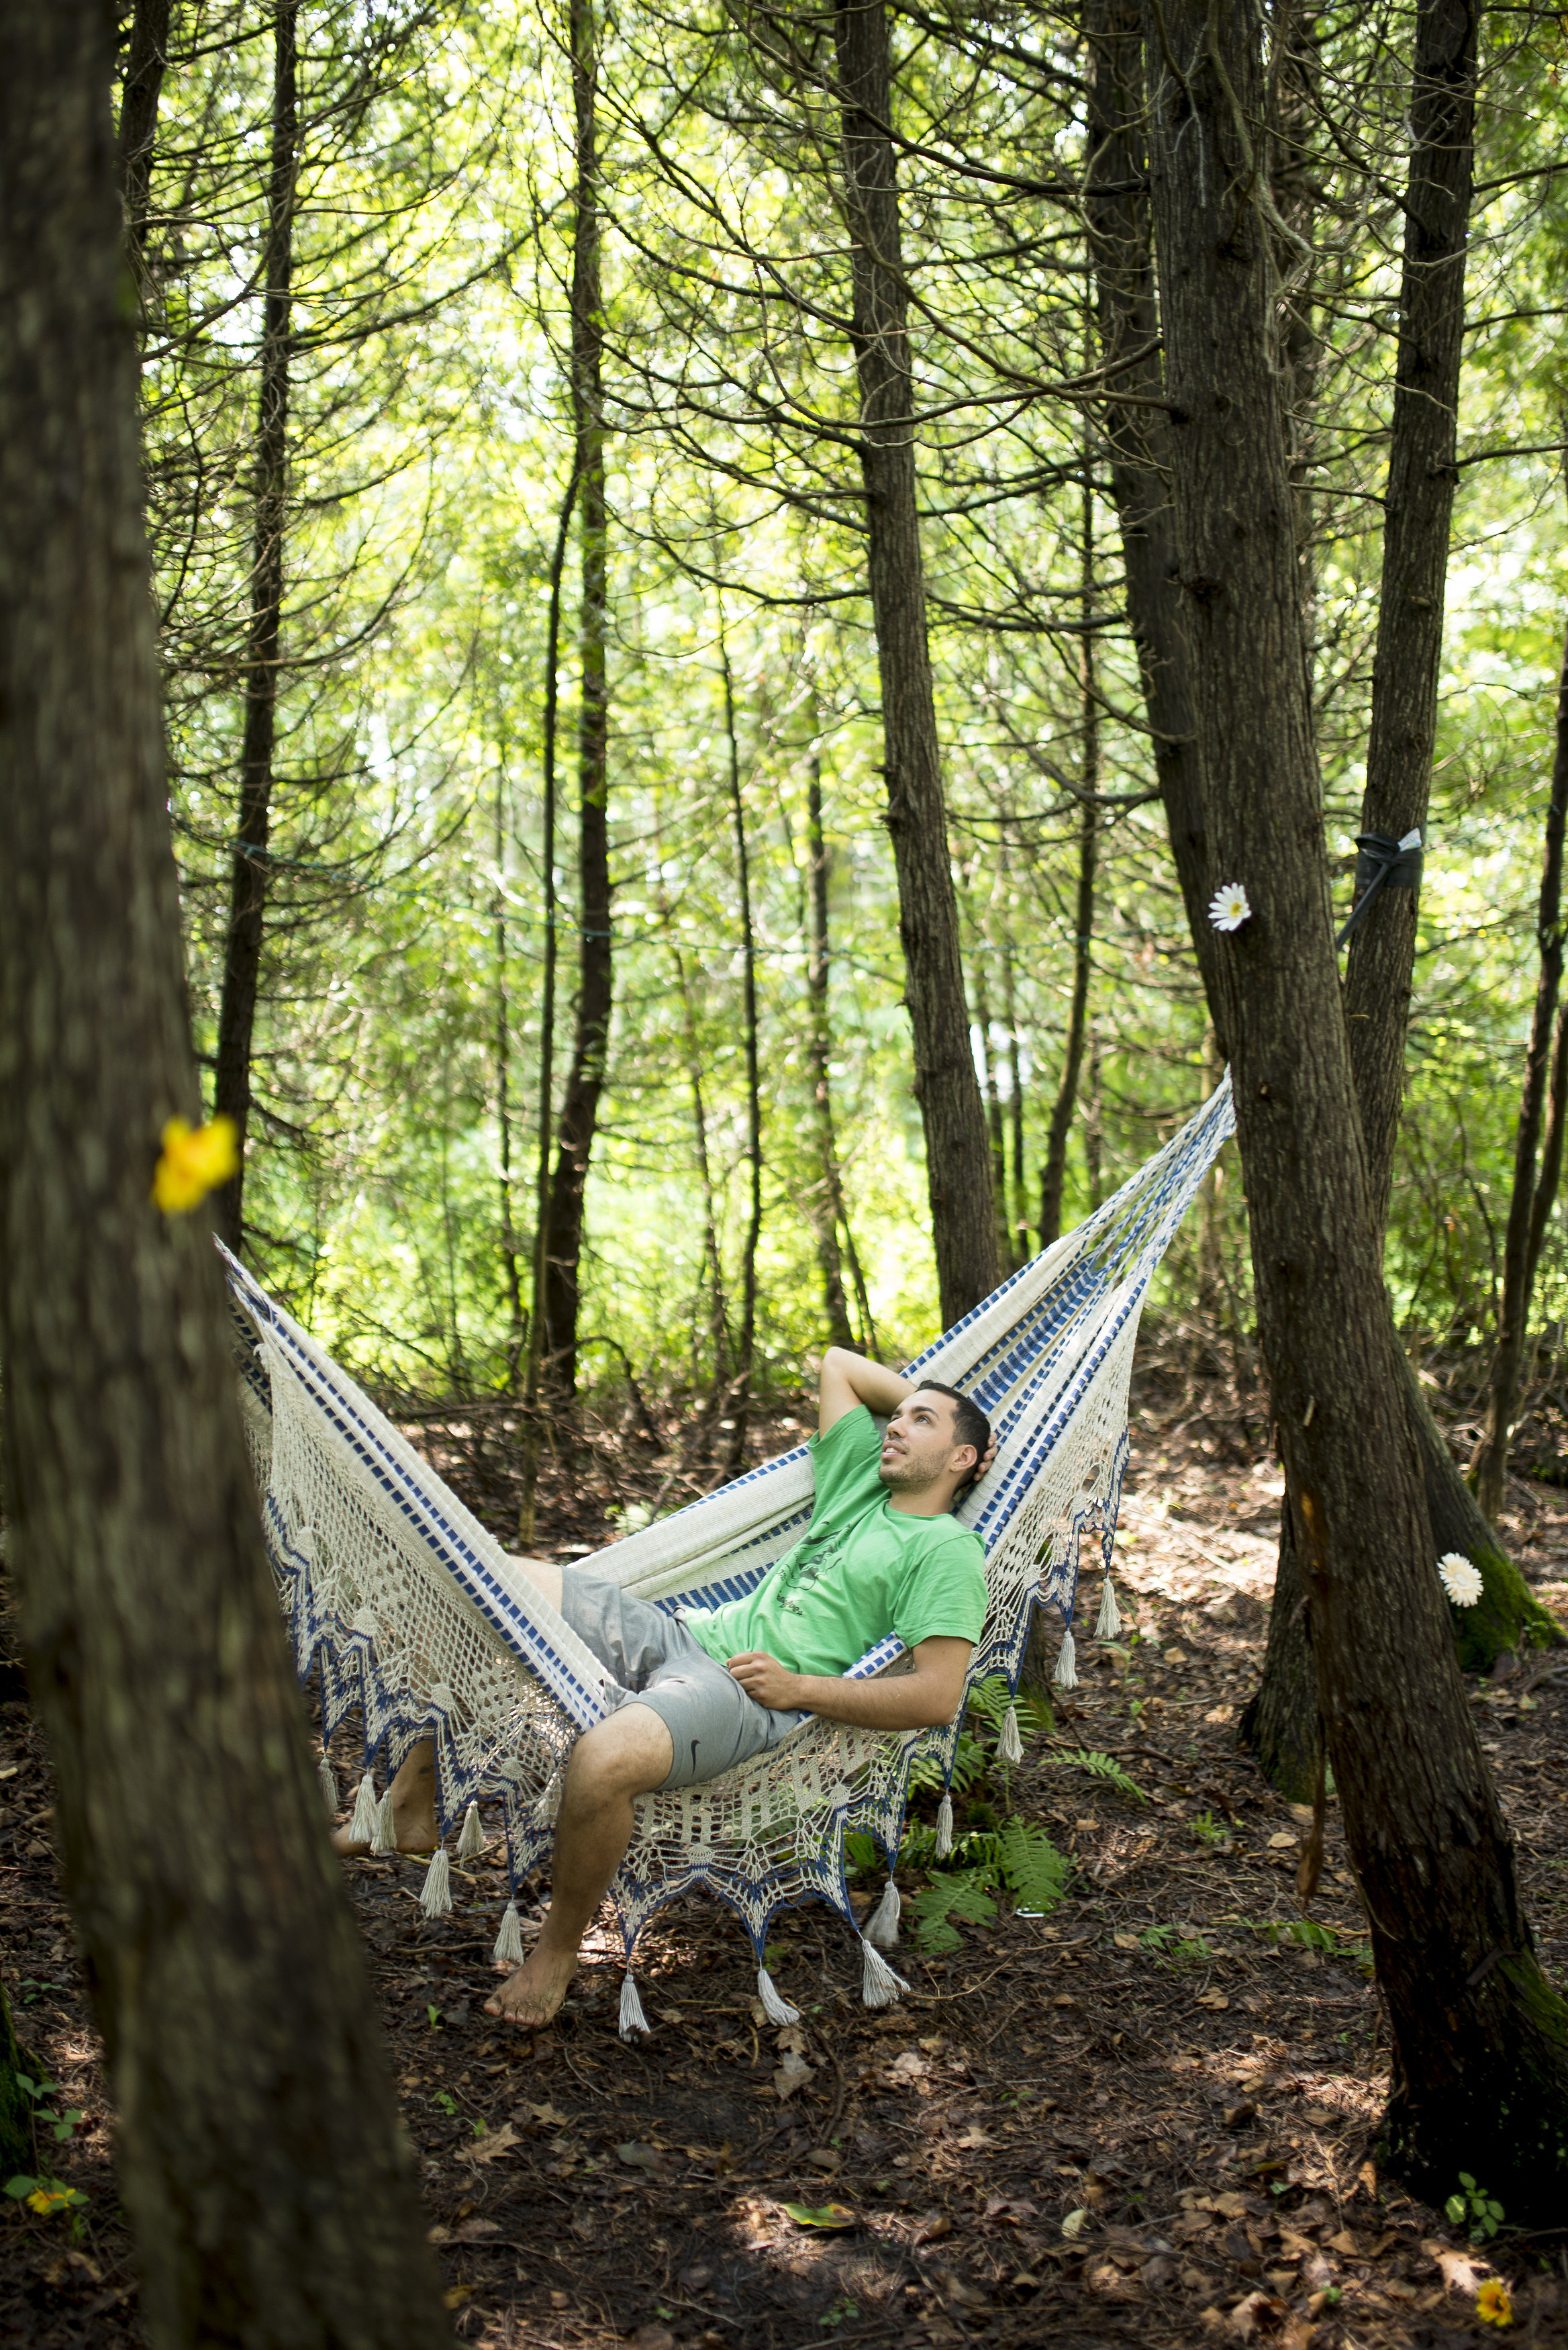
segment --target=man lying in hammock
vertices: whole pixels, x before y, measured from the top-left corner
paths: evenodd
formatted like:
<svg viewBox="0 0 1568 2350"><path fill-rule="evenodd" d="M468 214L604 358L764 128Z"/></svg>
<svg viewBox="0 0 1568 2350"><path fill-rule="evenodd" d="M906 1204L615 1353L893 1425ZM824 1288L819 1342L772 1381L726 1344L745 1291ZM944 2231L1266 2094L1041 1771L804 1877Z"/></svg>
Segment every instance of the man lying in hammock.
<svg viewBox="0 0 1568 2350"><path fill-rule="evenodd" d="M677 1619L593 1573L527 1558L518 1563L621 1687L617 1709L576 1741L566 1772L556 1834L550 1905L532 1954L486 2003L487 2012L532 2029L546 2024L559 2008L577 1963L578 1948L630 1843L637 1796L712 1779L779 1742L810 1715L886 1731L945 1725L956 1711L986 1608L983 1545L950 1516L957 1497L989 1467L995 1450L985 1414L951 1387L913 1381L836 1347L821 1366L818 1432L812 1441L816 1493L807 1532L744 1598ZM400 1849L426 1851L436 1842L432 1745L425 1740L406 1759L393 1782L393 1817ZM911 1651L912 1670L879 1679L845 1681L844 1669L891 1632ZM341 1830L334 1842L344 1854L368 1850ZM892 1415L880 1436L871 1413Z"/></svg>

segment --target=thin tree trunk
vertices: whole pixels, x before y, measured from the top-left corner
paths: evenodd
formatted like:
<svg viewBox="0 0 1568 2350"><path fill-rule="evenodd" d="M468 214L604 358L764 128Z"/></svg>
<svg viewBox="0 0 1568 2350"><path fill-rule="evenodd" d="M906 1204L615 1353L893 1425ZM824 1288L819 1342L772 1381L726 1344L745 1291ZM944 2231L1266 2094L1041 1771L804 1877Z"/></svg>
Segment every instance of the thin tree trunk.
<svg viewBox="0 0 1568 2350"><path fill-rule="evenodd" d="M128 250L140 284L144 276L144 257L149 222L150 188L161 88L167 65L171 0L135 0L123 86L118 142Z"/></svg>
<svg viewBox="0 0 1568 2350"><path fill-rule="evenodd" d="M505 824L505 738L498 746L494 809L493 843L496 874L494 935L496 963L495 1035L502 1270L508 1317L506 1393L514 1393L524 1335L523 1305L518 1263L519 1253L513 1191L510 1074L511 1045L508 988L508 947L504 889Z"/></svg>
<svg viewBox="0 0 1568 2350"><path fill-rule="evenodd" d="M265 1555L238 1414L219 1271L205 1216L163 1217L148 1199L163 1121L200 1108L184 1008L179 903L162 761L161 690L139 484L134 355L123 302L123 238L109 111L111 14L94 0L7 8L0 68L0 311L28 328L0 338L0 1333L11 1543L29 1679L57 1776L64 1879L109 2069L120 2190L138 2241L141 2323L155 2345L228 2343L254 2350L423 2350L450 2340L357 1932L326 1837L306 1724Z"/></svg>
<svg viewBox="0 0 1568 2350"><path fill-rule="evenodd" d="M580 481L580 447L562 498L551 561L542 731L542 831L541 868L544 921L536 1124L535 1223L530 1309L526 1347L524 1457L518 1537L522 1548L531 1548L535 1539L535 1501L543 1437L539 1404L545 1325L545 1298L549 1251L550 1167L554 1124L554 1058L558 955L558 899L556 880L557 812L557 746L562 593L566 547Z"/></svg>
<svg viewBox="0 0 1568 2350"><path fill-rule="evenodd" d="M1434 746L1451 515L1458 476L1454 463L1464 323L1465 258L1472 185L1478 0L1418 0L1409 111L1412 141L1407 178L1391 443L1383 523L1383 559L1362 829L1397 839L1427 822ZM1417 891L1384 886L1351 940L1345 988L1345 1006L1377 1230L1386 1225L1402 1096L1417 921Z"/></svg>
<svg viewBox="0 0 1568 2350"><path fill-rule="evenodd" d="M1093 494L1086 451L1082 491L1080 686L1082 747L1073 979L1061 1079L1049 1122L1046 1158L1042 1178L1041 1246L1046 1248L1060 1235L1065 1180L1067 1144L1077 1097L1086 1034L1098 846L1098 797L1101 788L1101 715L1091 622L1094 615Z"/></svg>
<svg viewBox="0 0 1568 2350"><path fill-rule="evenodd" d="M1009 1112L1012 1185L1008 1257L1013 1269L1021 1268L1030 1254L1027 1202L1024 1107L1022 1045L1017 1008L1013 941L1010 924L1004 928L1002 970L1010 1089ZM1009 870L1004 835L1001 868L1004 888L1009 880Z"/></svg>
<svg viewBox="0 0 1568 2350"><path fill-rule="evenodd" d="M729 785L742 937L743 1017L747 1124L746 1159L749 1173L749 1211L742 1245L741 1274L741 1309L734 1372L728 1400L732 1422L726 1462L732 1471L743 1459L753 1378L757 1291L757 1259L763 1220L763 1155L755 941L751 893L750 862L741 778L732 674L721 620L719 644L723 691Z"/></svg>
<svg viewBox="0 0 1568 2350"><path fill-rule="evenodd" d="M1431 1528L1406 1409L1340 1002L1302 639L1288 472L1271 346L1272 272L1263 217L1269 200L1249 130L1263 112L1260 20L1250 0L1216 16L1206 0L1148 1L1151 179L1172 411L1173 487L1205 755L1204 803L1212 852L1221 870L1248 888L1252 915L1216 957L1249 1201L1257 1310L1311 1616L1319 1706L1392 2035L1395 2083L1383 2132L1386 2166L1428 2191L1448 2191L1462 2162L1526 2225L1559 2212L1568 2168L1568 2012L1542 1976L1515 1883L1511 1844L1475 1738L1433 1565Z"/></svg>
<svg viewBox="0 0 1568 2350"><path fill-rule="evenodd" d="M576 1020L573 1056L558 1123L558 1148L548 1210L544 1309L545 1378L553 1394L565 1400L575 1396L582 1248L587 1181L607 1071L613 983L607 806L607 518L602 375L603 342L597 115L597 51L592 0L571 0L570 15L576 172L571 307L572 393L581 519L580 702L578 727L580 941Z"/></svg>
<svg viewBox="0 0 1568 2350"><path fill-rule="evenodd" d="M293 238L297 165L296 0L278 0L274 25L274 80L259 400L255 449L253 551L237 833L233 859L223 978L217 1029L213 1109L234 1120L241 1149L239 1170L216 1196L215 1223L221 1238L237 1254L243 1244L244 1158L252 1101L252 1056L267 889L286 528Z"/></svg>
<svg viewBox="0 0 1568 2350"><path fill-rule="evenodd" d="M1084 0L1085 34L1091 58L1089 116L1091 140L1086 213L1103 366L1115 369L1116 385L1137 400L1108 404L1100 420L1123 551L1128 619L1137 654L1155 766L1173 858L1222 1064L1228 1055L1213 980L1217 944L1206 911L1213 889L1201 792L1202 764L1169 493L1171 428L1167 421L1150 234L1144 134L1143 47L1137 0Z"/></svg>
<svg viewBox="0 0 1568 2350"><path fill-rule="evenodd" d="M886 0L836 0L834 22L841 107L845 199L852 248L853 343L859 389L868 587L877 636L882 698L888 818L897 871L918 1099L920 1105L942 1322L953 1325L997 1284L998 1267L986 1124L971 1046L960 950L958 912L948 843L927 624L916 479L912 374L893 140L889 24Z"/></svg>
<svg viewBox="0 0 1568 2350"><path fill-rule="evenodd" d="M1568 816L1568 641L1566 638L1556 706L1555 755L1547 812L1536 927L1539 969L1515 1146L1513 1180L1505 1234L1501 1300L1482 1432L1472 1464L1477 1501L1486 1518L1495 1523L1503 1503L1511 1432L1519 1400L1534 1269L1531 1246L1537 1187L1537 1162L1547 1096L1552 1037L1563 967L1563 879L1564 829Z"/></svg>
<svg viewBox="0 0 1568 2350"><path fill-rule="evenodd" d="M1530 1284L1533 1286L1548 1221L1558 1194L1563 1154L1564 1119L1568 1107L1568 1018L1560 1007L1557 1017L1541 1152L1541 1168L1531 1216L1528 1266Z"/></svg>
<svg viewBox="0 0 1568 2350"><path fill-rule="evenodd" d="M992 1197L1000 1271L1011 1271L1011 1248L1008 1227L1006 1137L992 1035L993 1019L985 962L992 942L982 930L977 936L972 962L975 1014L991 1158Z"/></svg>
<svg viewBox="0 0 1568 2350"><path fill-rule="evenodd" d="M847 1347L853 1344L837 1239L838 1225L846 1221L834 1127L830 1082L831 1036L829 996L829 858L824 828L820 756L814 751L807 769L807 906L810 913L807 976L810 1066L812 1072L819 1182L814 1222L829 1343Z"/></svg>
<svg viewBox="0 0 1568 2350"><path fill-rule="evenodd" d="M689 1084L691 1097L693 1133L703 1204L703 1278L708 1302L711 1365L705 1422L713 1419L728 1378L728 1326L716 1202L702 1087L702 1064L689 973L680 948L670 948L681 1005Z"/></svg>

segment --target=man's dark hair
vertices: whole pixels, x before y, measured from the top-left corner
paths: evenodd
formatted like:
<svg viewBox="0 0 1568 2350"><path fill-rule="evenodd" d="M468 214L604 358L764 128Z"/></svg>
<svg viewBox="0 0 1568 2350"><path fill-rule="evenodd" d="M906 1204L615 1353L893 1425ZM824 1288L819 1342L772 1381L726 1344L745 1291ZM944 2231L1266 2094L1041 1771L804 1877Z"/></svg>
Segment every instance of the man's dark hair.
<svg viewBox="0 0 1568 2350"><path fill-rule="evenodd" d="M991 1440L991 1423L985 1414L971 1399L954 1387L934 1379L920 1379L917 1391L936 1393L950 1399L954 1405L954 1437L956 1445L972 1445L977 1452L976 1468L958 1491L963 1492L971 1483Z"/></svg>

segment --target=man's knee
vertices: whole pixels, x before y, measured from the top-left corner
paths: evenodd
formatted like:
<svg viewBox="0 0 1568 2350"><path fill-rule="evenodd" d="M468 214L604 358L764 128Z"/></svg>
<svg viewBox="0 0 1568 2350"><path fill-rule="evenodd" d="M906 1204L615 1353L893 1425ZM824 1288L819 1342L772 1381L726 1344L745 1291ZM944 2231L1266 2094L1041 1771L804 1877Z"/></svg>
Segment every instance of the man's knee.
<svg viewBox="0 0 1568 2350"><path fill-rule="evenodd" d="M568 1770L568 1791L591 1797L650 1793L664 1785L674 1761L672 1737L661 1715L650 1707L633 1703L623 1707L583 1734L575 1745Z"/></svg>

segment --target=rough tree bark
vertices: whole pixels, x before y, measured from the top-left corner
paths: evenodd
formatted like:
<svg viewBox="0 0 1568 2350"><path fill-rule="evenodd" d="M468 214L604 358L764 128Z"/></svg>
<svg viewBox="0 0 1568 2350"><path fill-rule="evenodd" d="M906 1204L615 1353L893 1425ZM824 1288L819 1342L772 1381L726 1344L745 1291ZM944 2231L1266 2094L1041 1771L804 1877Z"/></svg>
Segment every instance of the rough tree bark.
<svg viewBox="0 0 1568 2350"><path fill-rule="evenodd" d="M111 14L90 0L0 8L0 304L13 328L0 341L0 1316L11 1547L31 1687L56 1766L65 1883L117 2104L119 2170L142 2268L141 2321L157 2350L222 2341L254 2350L433 2350L449 2337L354 1924L325 1836L308 1739L265 1551L234 1394L218 1266L203 1217L163 1218L148 1198L162 1122L200 1099L184 1015L177 889L163 773L159 676L137 468L135 372L109 108Z"/></svg>
<svg viewBox="0 0 1568 2350"><path fill-rule="evenodd" d="M613 982L607 797L607 517L602 368L601 225L597 145L597 46L592 0L571 0L570 23L576 151L576 190L571 300L571 381L581 539L580 676L578 732L580 930L576 1015L573 1054L557 1126L557 1153L548 1207L543 1323L544 1384L558 1400L575 1396L586 1187L607 1071Z"/></svg>
<svg viewBox="0 0 1568 2350"><path fill-rule="evenodd" d="M149 214L150 187L161 88L166 68L171 0L136 0L127 53L119 130L119 167L127 243L133 268L141 286Z"/></svg>
<svg viewBox="0 0 1568 2350"><path fill-rule="evenodd" d="M213 1107L234 1121L240 1142L240 1170L215 1197L215 1226L226 1245L238 1254L244 1235L244 1154L252 1100L252 1050L265 924L280 656L286 517L293 247L297 165L296 0L278 0L275 19L274 79L259 398L254 466L253 553L237 831L231 872L230 906L217 1035Z"/></svg>
<svg viewBox="0 0 1568 2350"><path fill-rule="evenodd" d="M1384 2124L1385 2161L1424 2191L1450 2192L1461 2162L1523 2218L1560 2211L1568 2167L1568 2013L1542 1977L1515 1884L1511 1843L1475 1739L1432 1563L1431 1531L1407 1417L1339 994L1301 629L1289 478L1271 343L1271 265L1252 130L1262 112L1262 28L1254 0L1148 2L1151 189L1168 365L1174 504L1205 760L1203 795L1213 879L1244 882L1253 912L1216 957L1247 1182L1258 1317L1312 1614L1318 1701L1393 2039L1394 2085Z"/></svg>
<svg viewBox="0 0 1568 2350"><path fill-rule="evenodd" d="M840 101L845 203L852 247L852 339L858 380L868 587L877 638L883 711L888 823L895 854L918 1100L920 1105L942 1322L951 1326L995 1286L999 1277L989 1142L971 1045L960 951L959 920L948 842L927 623L916 478L912 374L892 123L889 23L886 0L836 0L834 21Z"/></svg>

